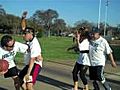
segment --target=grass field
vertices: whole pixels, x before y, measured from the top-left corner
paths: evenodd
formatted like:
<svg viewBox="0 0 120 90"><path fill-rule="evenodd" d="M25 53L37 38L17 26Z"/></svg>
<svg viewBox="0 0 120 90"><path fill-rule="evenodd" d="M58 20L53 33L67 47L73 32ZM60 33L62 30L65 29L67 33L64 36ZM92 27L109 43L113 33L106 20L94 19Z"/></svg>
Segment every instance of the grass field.
<svg viewBox="0 0 120 90"><path fill-rule="evenodd" d="M72 38L68 37L42 37L44 38L39 38L39 41L41 45L42 51L42 53L44 60L55 61L60 60L58 61L63 60L74 60L72 61L76 60L79 54L77 54L73 51L69 51L68 53L67 48L72 46ZM18 62L21 61L21 60L23 56L22 55L24 54L17 54L16 60L17 58ZM18 41L23 42L22 37L20 36L15 37L17 36L13 37Z"/></svg>
<svg viewBox="0 0 120 90"><path fill-rule="evenodd" d="M44 60L56 61L59 60L59 61L62 60L66 60L70 61L68 60L73 60L73 61L77 59L79 54L77 54L73 51L69 51L68 53L67 48L71 46L72 46L72 38L68 37L42 37L44 38L39 38L40 44L41 44L42 52L42 53ZM115 57L117 61L120 61L120 46L112 46L112 47L114 54ZM19 62L21 62L22 59L23 61L23 54L19 54L21 53L17 54L16 60ZM14 36L12 37L16 39L15 40L20 42L24 42L21 36Z"/></svg>

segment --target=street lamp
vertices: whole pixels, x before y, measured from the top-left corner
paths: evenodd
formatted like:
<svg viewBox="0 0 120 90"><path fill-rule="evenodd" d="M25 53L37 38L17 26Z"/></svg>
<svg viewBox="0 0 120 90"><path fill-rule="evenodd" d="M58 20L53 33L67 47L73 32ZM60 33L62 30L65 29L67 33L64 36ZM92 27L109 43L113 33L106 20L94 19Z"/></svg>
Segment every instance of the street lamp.
<svg viewBox="0 0 120 90"><path fill-rule="evenodd" d="M99 0L99 11L98 22L98 28L100 28L100 23L101 11L101 0Z"/></svg>
<svg viewBox="0 0 120 90"><path fill-rule="evenodd" d="M106 26L107 22L106 24L107 20L108 8L108 2L110 1L107 0L106 3L105 7L106 5L105 13L105 19L104 32L104 38L106 35Z"/></svg>

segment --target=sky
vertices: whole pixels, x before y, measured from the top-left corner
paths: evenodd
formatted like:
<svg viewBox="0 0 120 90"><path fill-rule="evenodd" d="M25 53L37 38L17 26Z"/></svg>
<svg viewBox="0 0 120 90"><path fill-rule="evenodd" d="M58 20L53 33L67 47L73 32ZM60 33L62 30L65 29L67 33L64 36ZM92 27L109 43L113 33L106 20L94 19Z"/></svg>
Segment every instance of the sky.
<svg viewBox="0 0 120 90"><path fill-rule="evenodd" d="M96 23L98 22L99 12L99 2L100 0L0 0L0 5L2 5L2 6L8 14L13 14L17 16L21 16L23 11L28 11L28 18L34 14L36 10L43 10L52 9L57 11L59 15L59 17L57 18L64 19L67 24L72 26L73 25L78 21L83 20L89 20L87 21ZM100 18L101 23L106 21L109 25L116 26L114 25L120 24L120 0L108 0L109 2L108 1L107 16L107 20L106 18L105 20L106 5L105 7L106 3L107 0L101 0Z"/></svg>

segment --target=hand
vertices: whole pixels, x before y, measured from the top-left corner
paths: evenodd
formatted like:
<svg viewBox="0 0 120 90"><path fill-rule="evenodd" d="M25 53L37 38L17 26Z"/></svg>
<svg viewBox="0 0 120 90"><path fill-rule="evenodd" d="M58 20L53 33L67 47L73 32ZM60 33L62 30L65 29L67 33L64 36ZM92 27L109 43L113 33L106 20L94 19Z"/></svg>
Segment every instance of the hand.
<svg viewBox="0 0 120 90"><path fill-rule="evenodd" d="M27 73L24 77L25 81L28 81L29 79L30 74L29 76Z"/></svg>
<svg viewBox="0 0 120 90"><path fill-rule="evenodd" d="M80 34L77 34L77 40L80 40Z"/></svg>
<svg viewBox="0 0 120 90"><path fill-rule="evenodd" d="M24 77L24 82L32 82L32 76L31 76L28 74L27 73Z"/></svg>
<svg viewBox="0 0 120 90"><path fill-rule="evenodd" d="M9 70L0 72L0 75L3 75Z"/></svg>

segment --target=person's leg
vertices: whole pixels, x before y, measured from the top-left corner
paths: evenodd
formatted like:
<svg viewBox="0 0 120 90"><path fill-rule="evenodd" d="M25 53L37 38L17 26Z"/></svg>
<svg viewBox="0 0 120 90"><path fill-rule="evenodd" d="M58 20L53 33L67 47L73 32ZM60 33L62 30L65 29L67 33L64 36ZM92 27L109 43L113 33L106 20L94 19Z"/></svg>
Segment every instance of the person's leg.
<svg viewBox="0 0 120 90"><path fill-rule="evenodd" d="M111 88L109 84L105 81L103 81L101 82L103 86L105 89L106 90L111 90Z"/></svg>
<svg viewBox="0 0 120 90"><path fill-rule="evenodd" d="M7 70L9 71L3 75L5 76L3 77L7 78L11 77L13 79L15 88L16 90L20 90L20 84L19 80L18 73L19 72L16 66L14 67L13 67Z"/></svg>
<svg viewBox="0 0 120 90"><path fill-rule="evenodd" d="M93 82L93 84L94 90L100 90L98 83L95 79Z"/></svg>
<svg viewBox="0 0 120 90"><path fill-rule="evenodd" d="M26 83L23 83L21 87L22 89L23 90L27 90L27 86Z"/></svg>
<svg viewBox="0 0 120 90"><path fill-rule="evenodd" d="M16 90L20 90L20 86L19 77L17 76L13 76L12 78L14 81L14 85Z"/></svg>
<svg viewBox="0 0 120 90"><path fill-rule="evenodd" d="M27 86L27 90L34 90L33 86L36 82L36 80L42 68L41 67L39 64L34 64L31 74L31 76L29 76L30 81L27 81L26 86Z"/></svg>
<svg viewBox="0 0 120 90"><path fill-rule="evenodd" d="M80 73L79 74L82 81L84 85L84 90L88 90L88 82L86 77L86 73L88 68L88 66L82 65L80 67Z"/></svg>
<svg viewBox="0 0 120 90"><path fill-rule="evenodd" d="M98 69L98 75L99 79L98 77L99 80L102 84L105 89L106 90L111 90L111 89L110 85L106 82L104 75L104 67L103 66L101 67L102 66L98 67L97 71Z"/></svg>
<svg viewBox="0 0 120 90"><path fill-rule="evenodd" d="M28 66L27 64L20 72L18 76L19 76L20 80L20 83L22 90L27 90L26 82L24 82L24 76L27 74Z"/></svg>
<svg viewBox="0 0 120 90"><path fill-rule="evenodd" d="M74 86L74 90L78 90L78 75L79 69L79 65L80 64L76 63L72 72L73 76Z"/></svg>
<svg viewBox="0 0 120 90"><path fill-rule="evenodd" d="M89 74L90 80L93 80L93 84L94 90L100 90L98 83L99 82L97 82L99 77L102 77L98 74L99 72L100 71L96 69L98 69L98 66L90 66L89 69Z"/></svg>
<svg viewBox="0 0 120 90"><path fill-rule="evenodd" d="M34 90L33 85L33 83L26 83L27 89L28 90Z"/></svg>
<svg viewBox="0 0 120 90"><path fill-rule="evenodd" d="M78 90L78 81L74 81L74 90Z"/></svg>

